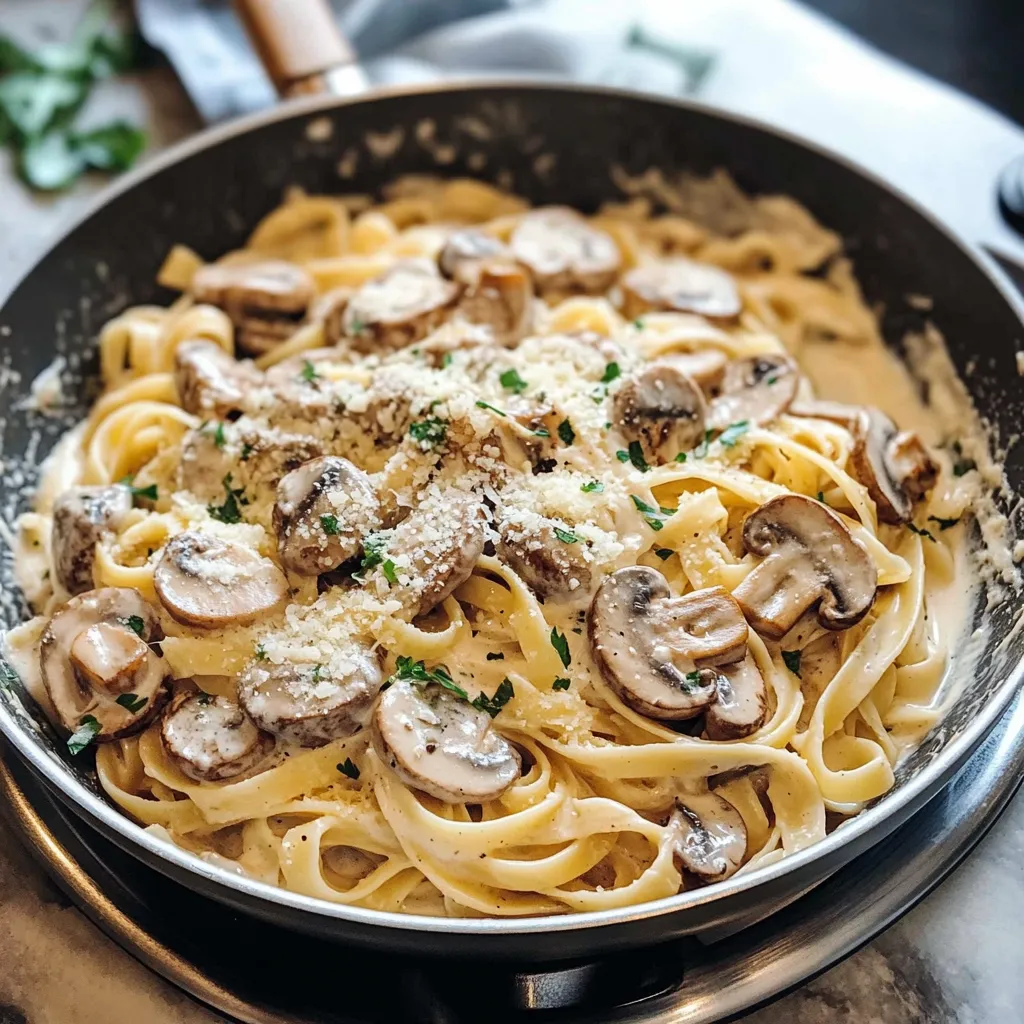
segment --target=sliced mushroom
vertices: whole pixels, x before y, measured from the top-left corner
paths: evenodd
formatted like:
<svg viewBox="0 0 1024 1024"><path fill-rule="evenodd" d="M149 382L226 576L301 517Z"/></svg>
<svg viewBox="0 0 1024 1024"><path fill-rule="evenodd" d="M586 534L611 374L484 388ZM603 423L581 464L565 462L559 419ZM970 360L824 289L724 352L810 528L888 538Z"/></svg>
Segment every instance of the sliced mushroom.
<svg viewBox="0 0 1024 1024"><path fill-rule="evenodd" d="M343 322L345 310L354 292L353 288L347 286L333 289L318 298L310 308L309 316L312 321L322 323L324 341L327 346L333 346L341 343L345 335Z"/></svg>
<svg viewBox="0 0 1024 1024"><path fill-rule="evenodd" d="M520 776L522 765L520 754L493 726L489 716L440 686L432 684L422 687L409 680L397 680L382 694L373 717L371 734L374 749L380 759L391 768L403 783L448 803L480 803L499 798Z"/></svg>
<svg viewBox="0 0 1024 1024"><path fill-rule="evenodd" d="M794 361L784 355L762 355L732 361L726 369L718 396L710 403L708 426L716 430L723 430L731 424L744 421L754 424L768 423L786 410L795 397L799 381L799 371Z"/></svg>
<svg viewBox="0 0 1024 1024"><path fill-rule="evenodd" d="M169 667L150 644L163 638L155 614L136 590L128 588L101 588L74 597L52 617L40 641L40 668L43 682L63 726L74 732L88 715L98 722L97 742L112 740L141 730L158 713L166 698Z"/></svg>
<svg viewBox="0 0 1024 1024"><path fill-rule="evenodd" d="M188 412L209 418L223 419L242 410L246 391L261 384L262 375L251 362L236 360L216 343L203 340L186 341L176 349L174 378L181 404Z"/></svg>
<svg viewBox="0 0 1024 1024"><path fill-rule="evenodd" d="M658 357L658 363L670 365L698 384L705 393L716 391L720 387L729 359L723 352L717 349L706 349L697 351L664 353Z"/></svg>
<svg viewBox="0 0 1024 1024"><path fill-rule="evenodd" d="M916 432L901 432L885 414L871 407L860 414L854 431L855 445L851 453L850 462L853 475L866 486L877 507L879 518L885 523L898 524L908 522L912 517L914 504L921 499L934 484L939 469Z"/></svg>
<svg viewBox="0 0 1024 1024"><path fill-rule="evenodd" d="M425 614L439 604L470 576L484 548L486 514L478 497L463 490L435 490L396 527L386 548L386 557L397 566L398 585L390 585L390 593L401 601L409 618ZM373 576L379 581L384 578L382 569L376 569Z"/></svg>
<svg viewBox="0 0 1024 1024"><path fill-rule="evenodd" d="M444 276L467 284L472 283L476 276L481 263L493 257L506 255L507 250L504 244L496 237L477 229L469 228L453 232L448 238L438 254L438 266Z"/></svg>
<svg viewBox="0 0 1024 1024"><path fill-rule="evenodd" d="M767 693L764 681L752 655L748 652L743 660L731 665L718 667L717 692L715 701L705 715L705 731L711 740L734 740L748 736L757 731L764 722L768 711Z"/></svg>
<svg viewBox="0 0 1024 1024"><path fill-rule="evenodd" d="M305 463L282 478L277 488L277 499L273 512L273 525L278 538L279 557L285 568L301 575L316 575L333 569L358 554L366 537L382 525L380 500L368 476L348 460L334 456L324 456Z"/></svg>
<svg viewBox="0 0 1024 1024"><path fill-rule="evenodd" d="M704 439L707 408L701 389L687 376L670 364L659 361L647 364L621 386L613 398L613 421L628 440L639 442L647 461L655 463L669 463L680 453L690 450Z"/></svg>
<svg viewBox="0 0 1024 1024"><path fill-rule="evenodd" d="M121 483L103 487L75 487L61 493L54 503L52 511L51 556L56 577L61 586L71 595L81 594L93 587L93 569L96 545L107 531L116 530L122 519L134 506L131 489Z"/></svg>
<svg viewBox="0 0 1024 1024"><path fill-rule="evenodd" d="M289 336L303 321L316 292L315 282L305 270L294 264L275 259L251 264L223 265L212 264L200 268L192 279L191 292L197 302L211 304L222 308L236 325L238 346L249 354L258 355L267 352Z"/></svg>
<svg viewBox="0 0 1024 1024"><path fill-rule="evenodd" d="M618 571L604 578L593 599L589 619L589 634L593 656L609 684L623 702L640 713L660 720L687 720L704 712L717 697L717 673L707 666L730 664L745 657L748 628L738 605L723 587L712 587L674 598L664 576L652 568L635 565Z"/></svg>
<svg viewBox="0 0 1024 1024"><path fill-rule="evenodd" d="M726 880L741 867L746 854L747 834L743 818L733 805L715 793L687 794L677 798L673 820L681 832L676 850L680 864L685 871L707 884Z"/></svg>
<svg viewBox="0 0 1024 1024"><path fill-rule="evenodd" d="M622 281L623 313L629 320L650 311L669 311L696 314L713 320L734 321L742 310L742 303L733 277L717 267L681 258L638 266L626 273Z"/></svg>
<svg viewBox="0 0 1024 1024"><path fill-rule="evenodd" d="M185 775L197 781L221 781L248 772L267 756L275 745L272 738L258 729L244 714L238 704L229 698L191 691L182 691L174 697L162 718L160 728L163 745L170 758Z"/></svg>
<svg viewBox="0 0 1024 1024"><path fill-rule="evenodd" d="M159 600L175 620L185 625L203 629L214 629L232 625L247 625L277 610L288 597L288 583L283 573L272 561L241 545L196 531L186 531L175 536L167 544L154 573L154 585Z"/></svg>
<svg viewBox="0 0 1024 1024"><path fill-rule="evenodd" d="M441 277L433 264L425 261L411 260L398 264L380 276L363 285L350 299L342 317L344 333L358 351L368 354L404 348L422 339L443 323L451 313L462 291L460 286Z"/></svg>
<svg viewBox="0 0 1024 1024"><path fill-rule="evenodd" d="M325 665L274 664L267 661L252 661L243 672L238 683L238 700L245 712L261 729L286 741L306 747L317 747L354 733L366 726L383 679L379 663L371 648L361 643L353 642L351 646L335 653Z"/></svg>
<svg viewBox="0 0 1024 1024"><path fill-rule="evenodd" d="M584 544L578 540L565 541L556 531L571 538L575 536L571 530L546 517L529 514L524 518L513 513L508 517L503 517L497 525L499 539L495 544L497 556L518 574L531 590L542 599L581 598L589 594L593 573L583 554Z"/></svg>
<svg viewBox="0 0 1024 1024"><path fill-rule="evenodd" d="M589 225L585 219L572 209L554 206L537 209L523 216L514 231L510 243L514 257L528 268L541 292L581 292L591 294L603 292L613 284L621 263L620 253L613 239L606 233Z"/></svg>
<svg viewBox="0 0 1024 1024"><path fill-rule="evenodd" d="M480 264L474 279L458 306L461 317L471 323L486 326L500 345L512 346L526 336L532 326L534 301L533 285L528 272L516 263L492 260Z"/></svg>
<svg viewBox="0 0 1024 1024"><path fill-rule="evenodd" d="M743 539L746 550L763 558L732 593L756 632L772 639L781 639L807 609L816 607L819 624L829 630L847 629L861 620L872 606L877 586L877 571L867 551L856 541L838 515L819 502L800 495L787 494L769 500L754 511L744 523Z"/></svg>

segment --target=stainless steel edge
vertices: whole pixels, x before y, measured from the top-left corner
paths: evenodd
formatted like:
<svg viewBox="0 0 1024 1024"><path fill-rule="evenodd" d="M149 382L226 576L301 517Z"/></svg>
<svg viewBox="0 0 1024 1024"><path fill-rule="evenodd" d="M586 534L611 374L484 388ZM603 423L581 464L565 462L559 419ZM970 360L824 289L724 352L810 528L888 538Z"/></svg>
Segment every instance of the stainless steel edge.
<svg viewBox="0 0 1024 1024"><path fill-rule="evenodd" d="M448 919L394 914L332 904L251 880L207 863L152 836L61 770L59 764L20 729L12 715L0 704L0 728L25 759L76 812L83 813L106 834L153 865L179 877L190 876L229 903L251 911L258 905L268 917L275 906L296 912L390 930L476 935L536 935L631 924L731 900L760 886L799 889L788 877L815 864L821 878L884 836L932 797L980 744L1019 689L1024 673L1024 663L1018 663L966 730L949 742L924 771L819 843L767 867L735 877L728 882L635 907L583 914L519 919ZM357 97L317 97L294 101L207 131L176 145L108 188L66 230L72 230L117 196L140 185L167 166L262 125L391 97L471 91L475 88L507 88L514 92L549 91L588 93L639 100L664 107L689 109L773 134L845 166L917 212L956 245L986 275L1024 325L1024 301L995 262L901 192L859 165L810 141L752 118L721 111L696 101L671 99L620 89L541 81L484 80L379 89Z"/></svg>

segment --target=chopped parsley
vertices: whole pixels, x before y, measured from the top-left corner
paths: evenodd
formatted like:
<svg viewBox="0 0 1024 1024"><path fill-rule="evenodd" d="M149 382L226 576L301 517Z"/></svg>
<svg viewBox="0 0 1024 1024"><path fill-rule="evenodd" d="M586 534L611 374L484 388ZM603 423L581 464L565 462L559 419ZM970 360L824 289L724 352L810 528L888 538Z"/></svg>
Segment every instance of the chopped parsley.
<svg viewBox="0 0 1024 1024"><path fill-rule="evenodd" d="M396 672L393 678L410 681L422 686L431 683L435 683L452 692L463 699L468 700L468 694L463 688L456 684L446 670L440 667L429 671L422 660L414 662L412 658L405 656L399 656L396 660Z"/></svg>
<svg viewBox="0 0 1024 1024"><path fill-rule="evenodd" d="M358 335L365 329L366 324L357 317L353 317L349 325L348 329L350 333Z"/></svg>
<svg viewBox="0 0 1024 1024"><path fill-rule="evenodd" d="M395 563L389 559L382 562L382 571L388 583L394 585L398 583L398 578Z"/></svg>
<svg viewBox="0 0 1024 1024"><path fill-rule="evenodd" d="M968 458L964 458L961 445L959 441L953 441L950 447L957 457L954 461L952 467L953 476L960 477L964 475L968 472L977 468L977 463L973 460Z"/></svg>
<svg viewBox="0 0 1024 1024"><path fill-rule="evenodd" d="M222 482L226 495L224 502L220 506L211 504L207 506L207 510L211 517L226 524L235 524L243 521L240 506L249 504L249 500L244 495L244 488L231 488L232 474L228 472Z"/></svg>
<svg viewBox="0 0 1024 1024"><path fill-rule="evenodd" d="M499 661L504 660L504 654L500 652L488 652L486 655L486 661Z"/></svg>
<svg viewBox="0 0 1024 1024"><path fill-rule="evenodd" d="M610 362L606 365L604 373L601 379L601 383L608 384L619 378L621 374L621 370L617 362Z"/></svg>
<svg viewBox="0 0 1024 1024"><path fill-rule="evenodd" d="M766 383L768 386L772 386L777 383L779 377L774 375L767 378Z"/></svg>
<svg viewBox="0 0 1024 1024"><path fill-rule="evenodd" d="M488 714L492 718L496 717L503 708L514 696L514 689L511 681L506 676L496 690L493 696L489 697L482 693L475 698L471 703L473 707Z"/></svg>
<svg viewBox="0 0 1024 1024"><path fill-rule="evenodd" d="M67 740L67 748L72 755L77 755L90 745L101 730L100 723L93 715L85 715L80 719L78 727Z"/></svg>
<svg viewBox="0 0 1024 1024"><path fill-rule="evenodd" d="M133 504L135 504L137 499L143 499L156 501L158 497L158 488L156 482L146 487L137 487L133 485L134 475L127 475L118 482L128 487L131 492L133 499Z"/></svg>
<svg viewBox="0 0 1024 1024"><path fill-rule="evenodd" d="M644 328L644 322L641 317L637 317L632 321L633 325L636 329L641 330Z"/></svg>
<svg viewBox="0 0 1024 1024"><path fill-rule="evenodd" d="M823 491L818 490L816 497L816 499L819 503L828 504L826 503Z"/></svg>
<svg viewBox="0 0 1024 1024"><path fill-rule="evenodd" d="M252 445L244 442L240 454L240 461L244 462L248 460L254 450Z"/></svg>
<svg viewBox="0 0 1024 1024"><path fill-rule="evenodd" d="M624 450L616 450L616 457L621 463L625 463L630 461L630 456L628 451Z"/></svg>
<svg viewBox="0 0 1024 1024"><path fill-rule="evenodd" d="M650 468L644 456L642 447L639 441L631 441L628 446L628 456L629 460L635 468L641 472L647 472Z"/></svg>
<svg viewBox="0 0 1024 1024"><path fill-rule="evenodd" d="M452 365L453 359L453 354L450 352L448 352L443 355L441 362L442 369L445 369Z"/></svg>
<svg viewBox="0 0 1024 1024"><path fill-rule="evenodd" d="M673 550L665 548L655 548L655 554L660 560L664 561L671 557L674 553Z"/></svg>
<svg viewBox="0 0 1024 1024"><path fill-rule="evenodd" d="M550 432L545 428L541 427L541 428L532 429L531 433L535 436L539 437L546 438L550 437Z"/></svg>
<svg viewBox="0 0 1024 1024"><path fill-rule="evenodd" d="M412 423L409 429L409 434L418 442L427 444L431 446L436 446L444 442L449 421L435 417L429 417L423 420Z"/></svg>
<svg viewBox="0 0 1024 1024"><path fill-rule="evenodd" d="M310 360L304 358L300 377L307 382L312 382L318 379L319 375L315 366Z"/></svg>
<svg viewBox="0 0 1024 1024"><path fill-rule="evenodd" d="M556 627L553 627L550 634L550 640L551 644L558 654L561 661L564 667L568 668L571 663L571 656L566 636L558 631Z"/></svg>
<svg viewBox="0 0 1024 1024"><path fill-rule="evenodd" d="M695 458L703 458L707 456L709 448L709 444L714 431L710 428L705 430L704 438L695 448L693 452Z"/></svg>
<svg viewBox="0 0 1024 1024"><path fill-rule="evenodd" d="M336 765L338 771L350 779L357 780L360 776L360 769L352 762L351 758L347 758L344 762Z"/></svg>
<svg viewBox="0 0 1024 1024"><path fill-rule="evenodd" d="M657 532L663 528L664 524L662 520L662 510L649 505L636 495L630 495L632 501L637 510L642 513L647 525L653 530Z"/></svg>
<svg viewBox="0 0 1024 1024"><path fill-rule="evenodd" d="M554 532L557 538L564 543L569 544L579 543L580 539L579 536L569 530L562 529L561 527L555 526L554 528Z"/></svg>
<svg viewBox="0 0 1024 1024"><path fill-rule="evenodd" d="M502 417L506 417L507 413L500 409L482 400L476 400L475 405L479 408L486 409L493 412Z"/></svg>
<svg viewBox="0 0 1024 1024"><path fill-rule="evenodd" d="M196 702L202 706L209 706L213 701L215 699L213 694L201 692L196 695Z"/></svg>
<svg viewBox="0 0 1024 1024"><path fill-rule="evenodd" d="M683 452L679 452L675 457L674 461L678 463L685 463L687 460L687 453Z"/></svg>
<svg viewBox="0 0 1024 1024"><path fill-rule="evenodd" d="M593 480L582 485L580 489L584 493L601 493L604 489L604 485L602 481Z"/></svg>
<svg viewBox="0 0 1024 1024"><path fill-rule="evenodd" d="M799 678L801 677L801 664L802 650L781 651L783 660L788 670Z"/></svg>
<svg viewBox="0 0 1024 1024"><path fill-rule="evenodd" d="M320 662L314 666L311 676L313 683L319 683L321 680L324 667Z"/></svg>
<svg viewBox="0 0 1024 1024"><path fill-rule="evenodd" d="M337 517L332 514L321 514L319 518L323 532L329 536L336 536L339 532L339 523Z"/></svg>
<svg viewBox="0 0 1024 1024"><path fill-rule="evenodd" d="M136 694L132 693L122 693L116 699L116 703L125 708L132 714L138 714L148 702L148 698L140 697Z"/></svg>
<svg viewBox="0 0 1024 1024"><path fill-rule="evenodd" d="M521 377L516 369L509 369L500 374L499 380L503 388L515 394L521 394L530 385Z"/></svg>
<svg viewBox="0 0 1024 1024"><path fill-rule="evenodd" d="M928 520L934 522L939 525L940 531L944 531L953 527L960 522L960 518L943 518L929 515Z"/></svg>
<svg viewBox="0 0 1024 1024"><path fill-rule="evenodd" d="M913 533L937 543L936 540L930 531L926 529L918 527L912 523L907 523L907 528Z"/></svg>
<svg viewBox="0 0 1024 1024"><path fill-rule="evenodd" d="M718 439L722 445L729 448L734 447L738 440L749 430L751 425L749 420L743 420L732 424L725 428Z"/></svg>
<svg viewBox="0 0 1024 1024"><path fill-rule="evenodd" d="M559 677L554 680L552 684L552 689L558 691L563 691L569 689L572 681L566 677Z"/></svg>
<svg viewBox="0 0 1024 1024"><path fill-rule="evenodd" d="M264 646L261 642L256 645L254 654L256 660L261 662L267 660L268 656Z"/></svg>
<svg viewBox="0 0 1024 1024"><path fill-rule="evenodd" d="M223 449L226 442L223 423L218 421L215 425L212 425L212 431L209 429L210 425L205 425L201 427L201 431L211 436L215 445L219 449Z"/></svg>
<svg viewBox="0 0 1024 1024"><path fill-rule="evenodd" d="M369 535L364 543L363 552L360 567L362 571L367 571L381 564L387 544L387 538L380 535Z"/></svg>
<svg viewBox="0 0 1024 1024"><path fill-rule="evenodd" d="M135 633L141 638L145 630L145 623L143 617L136 615L131 615L124 617L118 617L118 622Z"/></svg>
<svg viewBox="0 0 1024 1024"><path fill-rule="evenodd" d="M702 674L700 670L696 670L685 674L683 678L683 685L684 689L691 690L698 688L702 685Z"/></svg>
<svg viewBox="0 0 1024 1024"><path fill-rule="evenodd" d="M576 436L568 417L558 424L557 430L559 438L565 445L569 446L573 445Z"/></svg>

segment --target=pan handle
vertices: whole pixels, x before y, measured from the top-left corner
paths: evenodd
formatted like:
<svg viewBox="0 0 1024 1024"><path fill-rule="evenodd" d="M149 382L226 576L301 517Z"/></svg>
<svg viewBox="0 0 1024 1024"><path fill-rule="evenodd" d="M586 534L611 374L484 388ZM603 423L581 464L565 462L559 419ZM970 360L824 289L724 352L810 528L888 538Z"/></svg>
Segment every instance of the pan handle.
<svg viewBox="0 0 1024 1024"><path fill-rule="evenodd" d="M282 98L321 93L345 95L360 92L368 88L368 82L357 62L358 56L339 28L327 0L234 0L236 10L268 75Z"/></svg>

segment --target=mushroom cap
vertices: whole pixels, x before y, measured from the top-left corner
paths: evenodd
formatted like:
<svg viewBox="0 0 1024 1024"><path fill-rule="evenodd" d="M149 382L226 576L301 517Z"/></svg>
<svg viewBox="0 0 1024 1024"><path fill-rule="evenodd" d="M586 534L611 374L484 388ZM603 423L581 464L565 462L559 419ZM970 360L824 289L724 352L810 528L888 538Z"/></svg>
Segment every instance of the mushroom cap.
<svg viewBox="0 0 1024 1024"><path fill-rule="evenodd" d="M326 346L335 346L344 341L344 312L355 290L352 286L340 286L329 291L318 297L311 306L309 313L309 320L322 323L324 341Z"/></svg>
<svg viewBox="0 0 1024 1024"><path fill-rule="evenodd" d="M365 727L370 716L374 699L383 681L378 659L371 649L364 644L353 642L348 648L334 653L325 665L283 663L277 664L264 661L251 661L238 680L238 701L245 712L259 728L286 741L306 747L317 747L354 733Z"/></svg>
<svg viewBox="0 0 1024 1024"><path fill-rule="evenodd" d="M222 419L243 409L246 390L260 384L262 376L251 362L237 360L212 341L199 339L182 342L175 351L174 380L181 404L186 411L197 415Z"/></svg>
<svg viewBox="0 0 1024 1024"><path fill-rule="evenodd" d="M761 635L779 640L809 608L816 605L819 624L830 630L846 629L860 621L872 606L877 586L877 570L866 550L856 541L838 515L821 503L801 495L787 494L773 498L759 507L744 522L743 537L746 550L763 558L733 592L748 621Z"/></svg>
<svg viewBox="0 0 1024 1024"><path fill-rule="evenodd" d="M707 408L701 389L697 384L669 362L656 361L647 364L624 382L613 398L612 420L627 439L639 442L648 462L669 463L681 452L689 451L704 439Z"/></svg>
<svg viewBox="0 0 1024 1024"><path fill-rule="evenodd" d="M174 697L162 716L160 728L164 748L171 759L186 776L198 781L220 781L246 773L267 756L274 747L273 739L260 731L244 714L238 704L229 698L192 691L181 691Z"/></svg>
<svg viewBox="0 0 1024 1024"><path fill-rule="evenodd" d="M618 248L610 235L592 226L578 213L570 208L552 206L535 209L521 217L511 237L510 244L514 257L528 268L541 291L569 292L578 291L592 294L604 291L613 283L620 267L621 257Z"/></svg>
<svg viewBox="0 0 1024 1024"><path fill-rule="evenodd" d="M438 255L438 267L445 277L458 280L467 285L474 282L480 263L492 257L507 255L507 247L495 236L475 228L467 228L455 231L447 238Z"/></svg>
<svg viewBox="0 0 1024 1024"><path fill-rule="evenodd" d="M749 736L763 725L768 711L767 693L764 681L755 661L748 651L744 659L731 665L721 666L716 670L718 674L716 699L705 714L705 731L711 740L734 740Z"/></svg>
<svg viewBox="0 0 1024 1024"><path fill-rule="evenodd" d="M497 557L513 569L534 593L543 599L579 599L589 594L592 582L592 571L584 556L582 543L568 543L557 537L555 520L527 513L522 519L514 513L511 518L503 517L497 525L499 538L495 545Z"/></svg>
<svg viewBox="0 0 1024 1024"><path fill-rule="evenodd" d="M912 432L899 432L893 421L878 409L868 408L859 413L853 430L855 441L850 460L853 475L866 486L876 505L879 518L884 522L896 525L910 521L915 501L920 500L935 481L939 469L918 435Z"/></svg>
<svg viewBox="0 0 1024 1024"><path fill-rule="evenodd" d="M342 325L354 348L362 352L371 353L384 349L397 350L419 341L434 330L449 316L462 291L461 286L440 276L435 265L429 261L412 259L400 263L365 284L352 295L342 316Z"/></svg>
<svg viewBox="0 0 1024 1024"><path fill-rule="evenodd" d="M154 585L159 600L175 620L185 625L203 629L213 629L231 625L247 625L277 610L288 598L287 578L272 561L247 548L211 535L187 530L170 539L154 572Z"/></svg>
<svg viewBox="0 0 1024 1024"><path fill-rule="evenodd" d="M673 819L681 833L676 850L682 868L706 884L726 880L739 869L746 854L747 834L743 818L732 804L716 793L707 792L698 794L685 794L677 798Z"/></svg>
<svg viewBox="0 0 1024 1024"><path fill-rule="evenodd" d="M80 594L92 588L96 545L105 531L116 529L123 516L133 508L133 499L131 489L121 483L100 487L73 487L61 493L54 503L52 511L51 544L51 556L57 580L70 595Z"/></svg>
<svg viewBox="0 0 1024 1024"><path fill-rule="evenodd" d="M726 354L718 349L709 348L693 351L666 352L658 356L658 363L671 365L693 381L705 392L713 391L721 385L726 368L730 362Z"/></svg>
<svg viewBox="0 0 1024 1024"><path fill-rule="evenodd" d="M502 345L511 346L527 335L533 322L534 296L532 280L527 270L512 261L491 259L481 262L476 268L474 280L459 304L459 312L463 319L489 329L495 341Z"/></svg>
<svg viewBox="0 0 1024 1024"><path fill-rule="evenodd" d="M768 423L786 410L795 397L800 377L796 363L786 355L766 354L734 360L726 367L718 396L711 402L708 418L708 426L721 431L731 424L744 421L754 424Z"/></svg>
<svg viewBox="0 0 1024 1024"><path fill-rule="evenodd" d="M366 473L347 460L336 456L324 456L309 461L284 476L278 485L273 517L280 559L285 568L301 575L315 575L332 570L358 554L366 537L381 526L381 505L375 489Z"/></svg>
<svg viewBox="0 0 1024 1024"><path fill-rule="evenodd" d="M85 715L93 715L100 727L95 739L101 743L140 731L157 714L166 699L169 668L161 656L148 645L163 638L154 612L134 588L101 588L74 597L50 619L40 641L40 667L42 679L63 727L74 732ZM118 704L118 698L130 693L136 698ZM126 705L144 702L134 712Z"/></svg>
<svg viewBox="0 0 1024 1024"><path fill-rule="evenodd" d="M717 697L717 673L707 666L731 663L745 656L748 628L739 607L725 589L716 586L674 598L664 575L651 568L633 565L606 576L594 596L589 617L589 634L593 657L610 686L624 703L641 714L660 720L687 720L704 712Z"/></svg>
<svg viewBox="0 0 1024 1024"><path fill-rule="evenodd" d="M403 783L448 803L480 803L498 798L521 775L521 757L513 745L495 730L489 716L454 694L434 684L421 687L410 680L396 680L380 697L372 722L372 742L379 759L392 769Z"/></svg>
<svg viewBox="0 0 1024 1024"><path fill-rule="evenodd" d="M737 318L743 306L733 277L717 267L681 258L637 266L626 273L622 280L623 314L631 319L651 310L696 314L710 319L732 321Z"/></svg>

